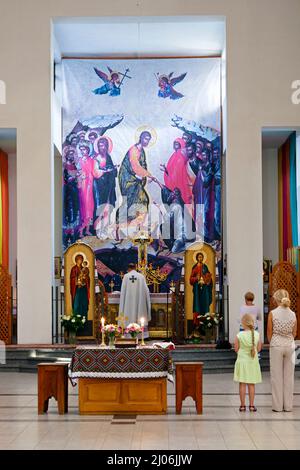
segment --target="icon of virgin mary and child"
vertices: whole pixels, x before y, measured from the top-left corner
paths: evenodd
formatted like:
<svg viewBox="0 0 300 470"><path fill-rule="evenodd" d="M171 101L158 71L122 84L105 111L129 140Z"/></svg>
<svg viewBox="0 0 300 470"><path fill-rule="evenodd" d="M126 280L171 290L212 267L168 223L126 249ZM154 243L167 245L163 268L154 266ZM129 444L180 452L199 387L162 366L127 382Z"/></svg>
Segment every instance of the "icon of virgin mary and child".
<svg viewBox="0 0 300 470"><path fill-rule="evenodd" d="M70 289L71 293L73 314L82 316L87 318L88 308L89 310L90 288L90 277L88 265L87 261L85 261L82 254L77 254L75 257L75 265L71 268L70 277Z"/></svg>

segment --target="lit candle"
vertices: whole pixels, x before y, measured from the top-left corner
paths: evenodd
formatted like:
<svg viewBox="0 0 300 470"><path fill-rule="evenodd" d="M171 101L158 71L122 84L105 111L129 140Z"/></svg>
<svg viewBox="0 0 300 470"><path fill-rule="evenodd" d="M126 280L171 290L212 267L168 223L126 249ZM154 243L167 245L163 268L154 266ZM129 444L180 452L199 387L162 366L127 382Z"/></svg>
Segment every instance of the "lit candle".
<svg viewBox="0 0 300 470"><path fill-rule="evenodd" d="M105 318L103 317L101 317L101 324L102 338L101 347L105 347L105 342L104 338L105 334L104 329L105 322Z"/></svg>
<svg viewBox="0 0 300 470"><path fill-rule="evenodd" d="M143 346L145 345L144 338L144 325L145 321L143 317L140 320L140 322L142 330L142 338L141 345Z"/></svg>

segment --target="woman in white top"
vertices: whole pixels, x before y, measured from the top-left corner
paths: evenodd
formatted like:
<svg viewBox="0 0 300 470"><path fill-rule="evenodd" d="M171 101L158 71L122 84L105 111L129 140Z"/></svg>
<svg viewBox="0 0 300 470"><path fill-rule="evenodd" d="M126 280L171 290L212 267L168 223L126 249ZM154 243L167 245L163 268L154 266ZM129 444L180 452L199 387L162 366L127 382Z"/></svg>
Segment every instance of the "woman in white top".
<svg viewBox="0 0 300 470"><path fill-rule="evenodd" d="M244 330L243 329L241 321L242 317L246 314L248 314L252 316L254 323L254 328L257 332L258 328L258 321L261 321L261 313L260 309L256 306L254 304L254 294L251 292L247 292L244 297L245 299L245 304L241 306L240 311L239 324L240 322L240 331Z"/></svg>
<svg viewBox="0 0 300 470"><path fill-rule="evenodd" d="M290 301L288 291L281 289L275 292L273 297L276 302L278 307L269 313L267 329L267 336L270 343L270 367L272 391L272 410L280 412L283 411L292 411L293 403L294 378L295 360L295 344L294 339L297 332L297 321L295 313L290 308Z"/></svg>

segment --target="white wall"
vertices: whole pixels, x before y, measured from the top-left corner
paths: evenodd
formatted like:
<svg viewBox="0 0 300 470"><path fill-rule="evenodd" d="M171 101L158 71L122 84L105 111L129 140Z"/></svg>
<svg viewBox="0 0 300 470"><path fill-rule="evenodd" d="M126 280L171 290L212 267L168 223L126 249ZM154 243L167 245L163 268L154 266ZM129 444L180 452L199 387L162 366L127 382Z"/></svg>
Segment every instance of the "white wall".
<svg viewBox="0 0 300 470"><path fill-rule="evenodd" d="M55 16L125 16L186 15L225 15L227 22L227 151L227 235L228 269L230 289L230 319L231 331L235 330L236 317L244 291L251 289L257 293L257 303L262 305L263 299L261 268L263 255L262 202L261 127L266 126L285 126L296 127L300 125L300 107L291 103L291 81L300 78L300 62L294 59L299 56L300 32L299 24L300 12L300 0L204 0L197 2L193 0L164 0L113 0L107 3L96 0L28 0L24 2L12 0L1 3L0 31L0 44L6 44L0 49L1 77L7 84L7 105L0 105L0 127L16 127L18 135L18 156L17 163L18 185L17 199L19 304L18 338L20 343L51 342L51 285L53 258L52 228L53 200L51 189L53 180L53 154L51 138L51 112L50 17ZM33 258L35 262L34 269L29 269Z"/></svg>
<svg viewBox="0 0 300 470"><path fill-rule="evenodd" d="M225 44L225 48L222 54L221 61L221 85L222 107L222 136L223 154L226 150L227 146L227 81L226 76L227 78L226 59L226 46Z"/></svg>
<svg viewBox="0 0 300 470"><path fill-rule="evenodd" d="M62 148L62 77L61 56L61 52L58 43L53 33L52 35L52 50L53 60L56 64L55 71L55 87L55 91L52 87L52 142L61 154Z"/></svg>
<svg viewBox="0 0 300 470"><path fill-rule="evenodd" d="M279 258L278 219L278 149L263 149L262 154L262 177L263 199L263 254L264 258L272 260L273 264L277 263Z"/></svg>
<svg viewBox="0 0 300 470"><path fill-rule="evenodd" d="M54 154L54 256L59 256L61 257L63 253L62 248L62 158L60 154L56 148Z"/></svg>

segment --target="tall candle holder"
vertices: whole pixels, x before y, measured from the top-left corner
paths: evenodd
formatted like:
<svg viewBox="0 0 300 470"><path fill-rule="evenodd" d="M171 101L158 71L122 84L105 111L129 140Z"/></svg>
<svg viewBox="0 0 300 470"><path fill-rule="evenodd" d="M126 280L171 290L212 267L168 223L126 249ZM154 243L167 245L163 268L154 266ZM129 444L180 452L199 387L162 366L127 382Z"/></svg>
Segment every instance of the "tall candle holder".
<svg viewBox="0 0 300 470"><path fill-rule="evenodd" d="M105 318L103 317L101 317L101 327L102 337L102 341L100 347L106 347L105 341L104 337L105 339L105 330L104 332Z"/></svg>
<svg viewBox="0 0 300 470"><path fill-rule="evenodd" d="M141 346L145 346L144 337L144 318L141 318L140 321L142 332L141 331L142 337L141 342Z"/></svg>

